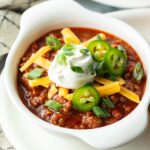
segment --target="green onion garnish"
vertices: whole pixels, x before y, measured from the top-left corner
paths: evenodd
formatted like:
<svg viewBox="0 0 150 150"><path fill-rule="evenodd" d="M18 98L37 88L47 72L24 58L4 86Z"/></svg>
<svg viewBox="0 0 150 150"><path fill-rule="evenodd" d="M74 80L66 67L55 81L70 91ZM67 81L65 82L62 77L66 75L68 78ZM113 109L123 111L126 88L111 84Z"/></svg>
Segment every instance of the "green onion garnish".
<svg viewBox="0 0 150 150"><path fill-rule="evenodd" d="M95 74L95 71L92 64L89 64L88 66L89 72L90 70L91 75Z"/></svg>
<svg viewBox="0 0 150 150"><path fill-rule="evenodd" d="M85 86L93 86L93 82L89 82L84 85Z"/></svg>
<svg viewBox="0 0 150 150"><path fill-rule="evenodd" d="M106 109L102 108L101 107L102 110L105 114L104 118L112 116L110 114Z"/></svg>
<svg viewBox="0 0 150 150"><path fill-rule="evenodd" d="M63 50L64 55L69 56L75 55L74 54L73 50L75 49L75 45L70 43L71 44L65 44L67 45L63 46L62 50Z"/></svg>
<svg viewBox="0 0 150 150"><path fill-rule="evenodd" d="M121 51L125 54L125 55L127 61L127 55L125 49L122 45L118 45L117 48L117 49Z"/></svg>
<svg viewBox="0 0 150 150"><path fill-rule="evenodd" d="M46 45L51 47L51 48L55 50L59 50L62 46L62 45L58 39L54 37L50 36L46 37Z"/></svg>
<svg viewBox="0 0 150 150"><path fill-rule="evenodd" d="M78 73L84 73L83 69L81 67L77 66L71 66L72 71Z"/></svg>
<svg viewBox="0 0 150 150"><path fill-rule="evenodd" d="M116 81L117 80L116 76L112 75L111 75L107 78L113 81Z"/></svg>
<svg viewBox="0 0 150 150"><path fill-rule="evenodd" d="M58 54L56 60L58 64L62 65L66 65L67 64L66 60L66 56L62 53L60 54Z"/></svg>
<svg viewBox="0 0 150 150"><path fill-rule="evenodd" d="M96 40L102 40L99 34L96 36Z"/></svg>
<svg viewBox="0 0 150 150"><path fill-rule="evenodd" d="M85 48L86 49L80 49L80 52L85 55L89 52L89 50Z"/></svg>
<svg viewBox="0 0 150 150"><path fill-rule="evenodd" d="M121 51L125 51L125 49L122 45L118 45L117 48L117 49Z"/></svg>
<svg viewBox="0 0 150 150"><path fill-rule="evenodd" d="M43 74L44 70L45 69L40 68L36 68L34 69L30 72L28 73L27 78L30 79L34 79L38 78Z"/></svg>
<svg viewBox="0 0 150 150"><path fill-rule="evenodd" d="M136 64L133 71L133 77L138 81L140 81L142 78L144 73L142 67L141 63L140 62L136 63Z"/></svg>
<svg viewBox="0 0 150 150"><path fill-rule="evenodd" d="M74 55L73 51L64 51L63 53L65 54L63 55L70 56Z"/></svg>
<svg viewBox="0 0 150 150"><path fill-rule="evenodd" d="M55 111L59 111L62 107L63 109L63 105L60 103L54 100L49 100L43 105L46 106L50 109L54 109Z"/></svg>
<svg viewBox="0 0 150 150"><path fill-rule="evenodd" d="M94 106L92 110L93 110L93 112L96 116L105 118L110 116L109 112L108 111L104 109L99 107L100 106Z"/></svg>
<svg viewBox="0 0 150 150"><path fill-rule="evenodd" d="M97 76L102 76L107 73L107 72L104 61L100 61L102 62L97 63L95 71L96 71Z"/></svg>
<svg viewBox="0 0 150 150"><path fill-rule="evenodd" d="M108 98L103 98L104 103L105 103L108 108L114 108L115 106L113 102Z"/></svg>
<svg viewBox="0 0 150 150"><path fill-rule="evenodd" d="M63 46L62 50L65 51L71 51L75 49L75 45L71 43L69 44L67 44Z"/></svg>

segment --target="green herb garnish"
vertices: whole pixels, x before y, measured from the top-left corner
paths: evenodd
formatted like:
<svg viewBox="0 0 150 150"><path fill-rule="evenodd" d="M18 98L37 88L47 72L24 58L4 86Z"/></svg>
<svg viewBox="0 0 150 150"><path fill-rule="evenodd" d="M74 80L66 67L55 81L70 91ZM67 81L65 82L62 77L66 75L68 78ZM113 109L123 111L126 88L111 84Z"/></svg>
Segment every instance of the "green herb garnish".
<svg viewBox="0 0 150 150"><path fill-rule="evenodd" d="M142 78L144 73L142 67L141 63L139 61L135 66L133 72L133 77L138 81L140 81Z"/></svg>
<svg viewBox="0 0 150 150"><path fill-rule="evenodd" d="M89 72L90 70L91 75L95 74L95 71L92 64L89 64L88 66Z"/></svg>
<svg viewBox="0 0 150 150"><path fill-rule="evenodd" d="M98 106L94 106L92 110L93 110L93 112L96 116L105 118L110 116L109 112L105 109L101 108Z"/></svg>
<svg viewBox="0 0 150 150"><path fill-rule="evenodd" d="M71 43L69 44L67 44L63 46L62 50L65 51L71 51L75 49L75 45Z"/></svg>
<svg viewBox="0 0 150 150"><path fill-rule="evenodd" d="M78 73L84 73L83 69L81 67L77 66L71 66L72 71Z"/></svg>
<svg viewBox="0 0 150 150"><path fill-rule="evenodd" d="M96 40L102 40L99 34L96 36Z"/></svg>
<svg viewBox="0 0 150 150"><path fill-rule="evenodd" d="M113 102L108 98L103 98L103 102L105 103L108 108L114 108L115 106Z"/></svg>
<svg viewBox="0 0 150 150"><path fill-rule="evenodd" d="M54 37L50 36L46 37L46 45L51 47L51 48L55 50L59 50L62 46L62 45L58 39Z"/></svg>
<svg viewBox="0 0 150 150"><path fill-rule="evenodd" d="M27 78L30 79L35 79L41 77L42 73L43 75L44 69L40 68L35 68L35 69L28 73Z"/></svg>
<svg viewBox="0 0 150 150"><path fill-rule="evenodd" d="M80 49L80 52L85 55L90 51L87 49Z"/></svg>
<svg viewBox="0 0 150 150"><path fill-rule="evenodd" d="M63 65L67 65L66 58L66 56L62 53L60 54L58 54L56 60L58 64Z"/></svg>
<svg viewBox="0 0 150 150"><path fill-rule="evenodd" d="M62 107L63 109L63 105L60 103L54 100L49 100L43 105L46 106L50 109L54 109L55 111L59 111Z"/></svg>

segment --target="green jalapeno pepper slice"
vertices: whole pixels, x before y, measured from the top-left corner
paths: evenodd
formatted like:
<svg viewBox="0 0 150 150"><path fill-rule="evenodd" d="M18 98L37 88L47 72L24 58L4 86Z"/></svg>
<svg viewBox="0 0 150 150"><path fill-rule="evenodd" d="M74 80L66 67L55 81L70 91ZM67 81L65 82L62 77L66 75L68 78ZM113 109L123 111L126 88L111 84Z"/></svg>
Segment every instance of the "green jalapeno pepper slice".
<svg viewBox="0 0 150 150"><path fill-rule="evenodd" d="M88 46L88 48L91 53L93 57L96 61L102 61L104 58L105 53L109 50L110 50L111 46L110 45L107 41L97 40L93 40L95 41L90 42Z"/></svg>
<svg viewBox="0 0 150 150"><path fill-rule="evenodd" d="M100 100L100 96L96 89L94 87L90 86L86 86L82 87L76 90L73 95L73 100L72 100L74 108L78 110L78 111L85 112L92 110L93 107L97 105L98 105L98 104Z"/></svg>
<svg viewBox="0 0 150 150"><path fill-rule="evenodd" d="M104 59L105 65L109 74L117 76L121 76L123 73L125 69L127 59L126 58L125 54L121 51L117 50L119 49L113 48L111 50L107 51L106 55L105 53L105 57Z"/></svg>

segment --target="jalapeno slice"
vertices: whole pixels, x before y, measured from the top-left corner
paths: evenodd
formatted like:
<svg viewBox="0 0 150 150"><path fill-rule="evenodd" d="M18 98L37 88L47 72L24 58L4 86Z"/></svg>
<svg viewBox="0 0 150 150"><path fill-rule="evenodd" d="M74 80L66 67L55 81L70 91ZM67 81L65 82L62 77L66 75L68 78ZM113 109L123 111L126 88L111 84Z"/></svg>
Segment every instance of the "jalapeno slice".
<svg viewBox="0 0 150 150"><path fill-rule="evenodd" d="M73 100L72 100L74 108L78 110L78 111L85 112L92 110L93 107L97 105L98 105L98 104L100 100L100 96L96 89L94 87L90 86L86 86L82 87L76 90L73 95Z"/></svg>
<svg viewBox="0 0 150 150"><path fill-rule="evenodd" d="M106 55L105 53L105 57L104 59L105 65L107 68L108 73L112 75L119 76L121 76L123 74L126 64L127 59L126 58L125 54L121 51L117 50L119 49L112 48L111 50L107 51Z"/></svg>
<svg viewBox="0 0 150 150"><path fill-rule="evenodd" d="M104 58L105 53L111 48L110 44L106 41L99 40L95 40L91 42L90 42L88 46L88 48L90 51L93 57L96 61L102 61Z"/></svg>

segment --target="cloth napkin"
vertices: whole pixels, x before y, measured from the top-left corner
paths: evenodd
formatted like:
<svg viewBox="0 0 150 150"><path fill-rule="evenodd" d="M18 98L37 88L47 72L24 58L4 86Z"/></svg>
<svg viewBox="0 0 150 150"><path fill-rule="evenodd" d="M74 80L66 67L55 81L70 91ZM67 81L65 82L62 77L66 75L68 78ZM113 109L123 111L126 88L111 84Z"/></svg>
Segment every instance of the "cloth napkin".
<svg viewBox="0 0 150 150"><path fill-rule="evenodd" d="M34 5L43 1L45 0L0 0L0 58L6 54L7 54L17 36L20 26L19 28L21 14L28 8ZM15 150L8 140L7 139L0 126L0 150Z"/></svg>
<svg viewBox="0 0 150 150"><path fill-rule="evenodd" d="M0 0L0 57L4 55L8 52L14 41L15 40L19 30L20 17L23 12L23 11L32 6L45 0Z"/></svg>

